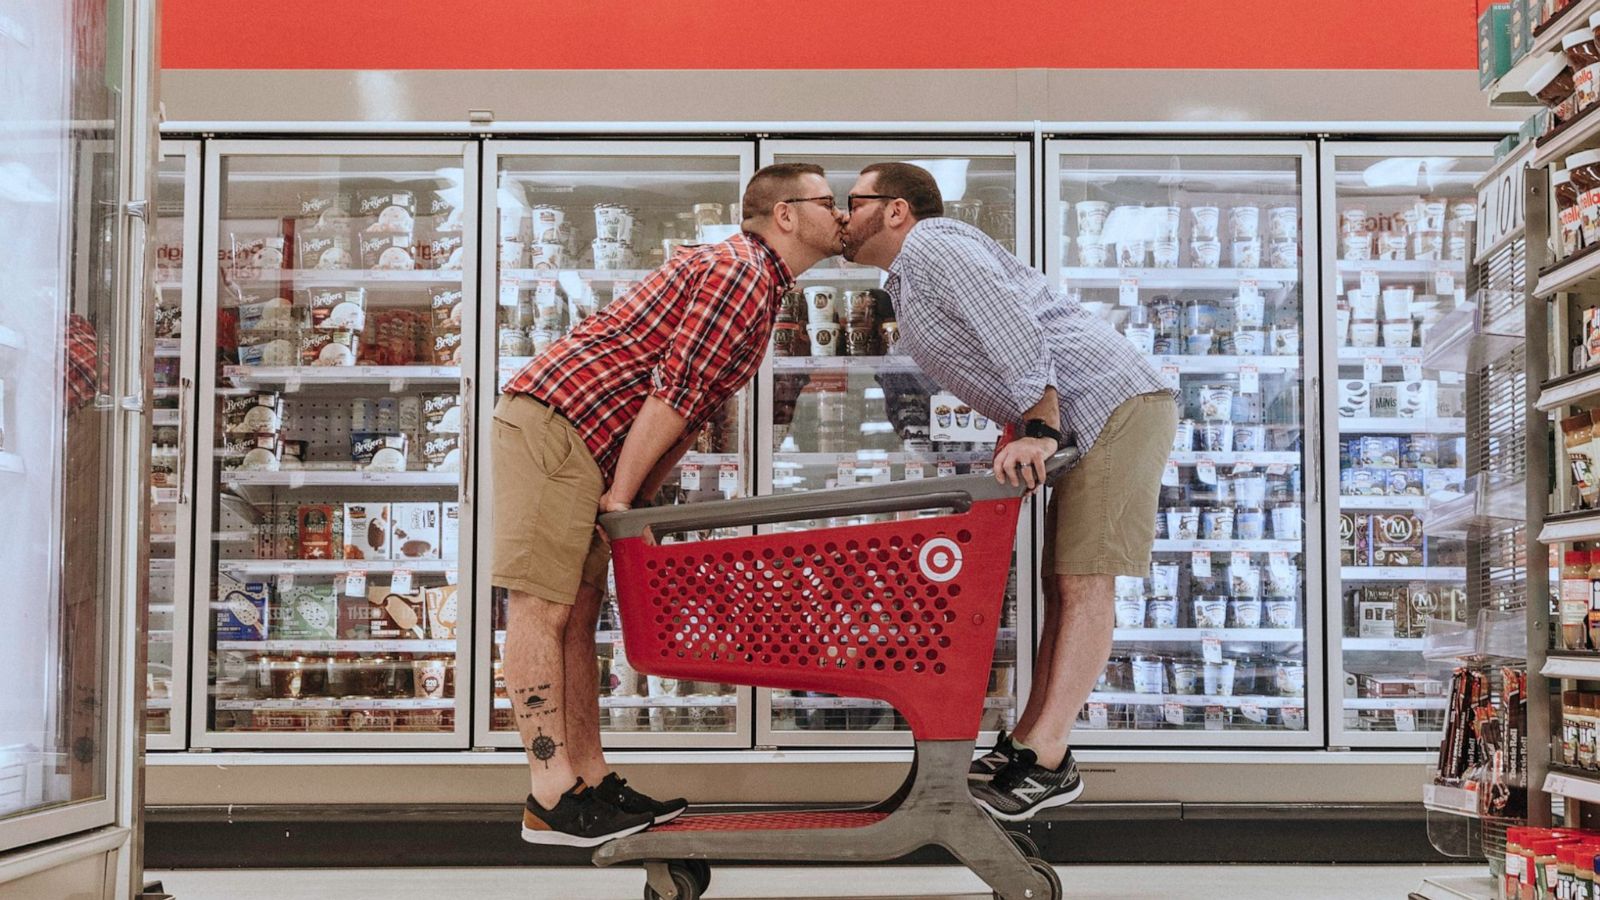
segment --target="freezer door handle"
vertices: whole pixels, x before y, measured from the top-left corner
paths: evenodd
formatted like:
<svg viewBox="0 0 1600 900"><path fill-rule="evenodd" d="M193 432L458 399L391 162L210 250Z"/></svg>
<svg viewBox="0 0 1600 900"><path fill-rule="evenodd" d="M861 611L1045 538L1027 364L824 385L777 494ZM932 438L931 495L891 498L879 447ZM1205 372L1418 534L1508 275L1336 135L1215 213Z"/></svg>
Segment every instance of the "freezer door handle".
<svg viewBox="0 0 1600 900"><path fill-rule="evenodd" d="M188 473L190 429L189 413L193 383L189 376L184 376L179 379L179 400L178 415L179 427L177 453L178 462L176 474L179 481L179 506L188 506L191 500L191 485Z"/></svg>
<svg viewBox="0 0 1600 900"><path fill-rule="evenodd" d="M463 377L463 402L461 431L462 479L462 495L464 504L470 509L473 503L473 486L476 476L474 454L474 429L476 397L473 376L468 374Z"/></svg>
<svg viewBox="0 0 1600 900"><path fill-rule="evenodd" d="M1315 427L1312 428L1313 443L1311 456L1313 467L1312 488L1313 502L1318 504L1322 503L1323 486L1322 482L1324 467L1323 457L1324 437L1322 427L1320 377L1314 375L1310 382L1312 403L1307 405Z"/></svg>

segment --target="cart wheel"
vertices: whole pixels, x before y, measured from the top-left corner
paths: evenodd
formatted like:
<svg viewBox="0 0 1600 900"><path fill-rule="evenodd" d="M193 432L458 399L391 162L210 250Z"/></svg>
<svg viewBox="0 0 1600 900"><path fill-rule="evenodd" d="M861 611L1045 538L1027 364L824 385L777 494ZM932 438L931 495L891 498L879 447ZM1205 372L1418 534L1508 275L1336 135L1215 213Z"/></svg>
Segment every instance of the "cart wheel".
<svg viewBox="0 0 1600 900"><path fill-rule="evenodd" d="M708 891L711 880L711 868L708 861L696 859L694 860L685 860L684 864L694 876L702 895Z"/></svg>
<svg viewBox="0 0 1600 900"><path fill-rule="evenodd" d="M1032 869L1045 877L1048 883L1049 898L1035 898L1035 900L1063 900L1063 889L1059 876L1050 864L1038 858L1031 857L1026 860ZM993 893L995 900L1001 900L1001 895L997 892Z"/></svg>
<svg viewBox="0 0 1600 900"><path fill-rule="evenodd" d="M1017 850L1025 857L1036 859L1043 858L1040 850L1035 841L1025 832L1017 831L1006 831L1007 835Z"/></svg>
<svg viewBox="0 0 1600 900"><path fill-rule="evenodd" d="M702 890L695 874L683 863L674 862L669 867L669 872L678 895L677 900L699 900ZM665 900L647 883L644 889L644 900Z"/></svg>

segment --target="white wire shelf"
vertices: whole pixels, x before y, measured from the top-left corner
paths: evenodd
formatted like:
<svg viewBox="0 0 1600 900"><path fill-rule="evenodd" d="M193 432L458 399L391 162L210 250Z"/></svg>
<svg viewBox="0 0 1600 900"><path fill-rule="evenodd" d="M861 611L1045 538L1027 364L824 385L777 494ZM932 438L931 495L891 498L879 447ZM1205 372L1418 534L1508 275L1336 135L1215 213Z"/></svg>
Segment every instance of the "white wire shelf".
<svg viewBox="0 0 1600 900"><path fill-rule="evenodd" d="M156 427L175 427L180 424L179 411L175 409L155 409L151 411L151 424Z"/></svg>
<svg viewBox="0 0 1600 900"><path fill-rule="evenodd" d="M1345 652L1409 652L1420 653L1424 647L1424 638L1351 638L1347 637L1342 640L1342 647Z"/></svg>
<svg viewBox="0 0 1600 900"><path fill-rule="evenodd" d="M263 271L258 277L233 280L233 284L242 287L275 287L287 283L299 288L326 286L387 287L420 287L463 284L462 270L434 270L282 269L270 273Z"/></svg>
<svg viewBox="0 0 1600 900"><path fill-rule="evenodd" d="M452 640L268 640L264 641L217 641L216 648L220 651L224 650L263 653L308 653L312 654L341 653L456 653L457 642Z"/></svg>
<svg viewBox="0 0 1600 900"><path fill-rule="evenodd" d="M282 486L292 488L330 486L357 486L378 484L399 487L459 486L462 478L461 472L396 471L289 469L276 471L258 470L225 470L220 475L220 480L233 486Z"/></svg>
<svg viewBox="0 0 1600 900"><path fill-rule="evenodd" d="M1305 708L1307 698L1257 695L1210 695L1150 694L1126 692L1093 692L1086 702L1113 705L1162 706L1170 703L1188 707L1224 706L1236 708L1245 704L1250 704L1263 708Z"/></svg>
<svg viewBox="0 0 1600 900"><path fill-rule="evenodd" d="M1181 374L1208 374L1237 375L1243 366L1254 366L1261 372L1300 372L1302 362L1299 356L1266 356L1213 355L1201 356L1179 355L1152 355L1145 358L1158 369L1173 367Z"/></svg>
<svg viewBox="0 0 1600 900"><path fill-rule="evenodd" d="M1215 639L1225 642L1254 643L1302 643L1304 639L1303 631L1298 628L1261 628L1251 629L1233 628L1213 629L1191 628L1115 628L1113 634L1114 641L1124 643L1200 643L1207 639Z"/></svg>
<svg viewBox="0 0 1600 900"><path fill-rule="evenodd" d="M1367 272L1375 273L1381 280L1389 282L1431 283L1439 272L1449 273L1459 279L1466 274L1466 260L1339 260L1336 264L1338 273L1342 276L1359 276Z"/></svg>
<svg viewBox="0 0 1600 900"><path fill-rule="evenodd" d="M809 466L833 466L842 463L855 463L859 465L886 464L904 464L910 462L926 462L987 463L993 459L992 451L935 452L920 453L912 452L862 450L843 453L792 452L776 452L772 454L774 461L780 463L786 462Z"/></svg>
<svg viewBox="0 0 1600 900"><path fill-rule="evenodd" d="M1388 434L1417 434L1446 435L1461 434L1465 432L1465 418L1376 418L1338 417L1336 421L1339 432L1346 434L1359 433Z"/></svg>
<svg viewBox="0 0 1600 900"><path fill-rule="evenodd" d="M1378 360L1389 366L1399 366L1407 359L1415 359L1421 362L1423 351L1420 347L1347 347L1338 348L1338 358L1341 363L1352 365L1363 364L1368 360Z"/></svg>
<svg viewBox="0 0 1600 900"><path fill-rule="evenodd" d="M1064 267L1061 271L1061 284L1077 287L1119 287L1124 280L1135 279L1140 288L1160 289L1238 289L1241 281L1255 279L1261 289L1275 289L1298 283L1300 276L1299 269L1167 268Z"/></svg>
<svg viewBox="0 0 1600 900"><path fill-rule="evenodd" d="M1153 552L1195 552L1200 551L1217 553L1240 552L1264 553L1275 552L1282 552L1294 554L1301 552L1303 542L1290 540L1155 540L1153 547Z"/></svg>
<svg viewBox="0 0 1600 900"><path fill-rule="evenodd" d="M1380 582L1415 581L1466 581L1466 567L1437 567L1431 566L1409 567L1378 567L1342 566L1340 570L1341 579L1345 581Z"/></svg>
<svg viewBox="0 0 1600 900"><path fill-rule="evenodd" d="M153 343L153 355L157 358L181 358L181 338L154 338Z"/></svg>
<svg viewBox="0 0 1600 900"><path fill-rule="evenodd" d="M275 710L418 710L422 709L441 710L456 708L456 700L452 698L403 698L385 699L302 698L298 699L243 699L214 701L214 708L220 711Z"/></svg>
<svg viewBox="0 0 1600 900"><path fill-rule="evenodd" d="M423 383L427 384L460 383L461 367L433 366L297 366L275 367L251 366L224 366L223 377L242 385L283 385L291 390L300 385L401 384Z"/></svg>
<svg viewBox="0 0 1600 900"><path fill-rule="evenodd" d="M1423 710L1446 710L1449 700L1445 697L1393 697L1389 698L1343 698L1342 705L1345 710L1395 710L1400 709Z"/></svg>
<svg viewBox="0 0 1600 900"><path fill-rule="evenodd" d="M1419 496L1370 496L1338 495L1337 500L1341 510L1380 511L1398 510L1403 511L1421 511L1427 508L1427 498Z"/></svg>
<svg viewBox="0 0 1600 900"><path fill-rule="evenodd" d="M875 267L833 267L831 268L814 268L798 276L796 280L803 283L839 283L862 284L877 286L882 284L884 273Z"/></svg>
<svg viewBox="0 0 1600 900"><path fill-rule="evenodd" d="M773 695L771 699L772 709L891 709L891 705L884 701L865 698L835 697L801 697ZM1015 699L1010 697L986 697L984 701L984 709L1009 709L1015 707Z"/></svg>
<svg viewBox="0 0 1600 900"><path fill-rule="evenodd" d="M246 575L269 575L300 574L316 576L341 576L352 571L365 572L369 575L405 570L417 574L442 574L458 571L458 560L425 559L381 560L349 559L287 560L264 559L218 559L217 566L220 571Z"/></svg>
<svg viewBox="0 0 1600 900"><path fill-rule="evenodd" d="M776 356L771 359L774 371L851 371L874 372L911 372L920 371L910 356L902 355L884 355L880 356Z"/></svg>
<svg viewBox="0 0 1600 900"><path fill-rule="evenodd" d="M146 698L145 704L148 711L160 711L171 710L173 706L172 698L168 697L166 698Z"/></svg>
<svg viewBox="0 0 1600 900"><path fill-rule="evenodd" d="M1289 466L1299 465L1302 460L1301 453L1296 451L1220 452L1198 451L1174 451L1169 454L1169 460L1181 466L1192 466L1208 460L1220 467L1244 464L1258 466L1284 465Z"/></svg>
<svg viewBox="0 0 1600 900"><path fill-rule="evenodd" d="M603 696L599 698L600 708L679 708L702 707L722 708L738 706L738 695L689 695L687 696ZM502 710L512 708L509 698L497 697L493 701L493 708Z"/></svg>

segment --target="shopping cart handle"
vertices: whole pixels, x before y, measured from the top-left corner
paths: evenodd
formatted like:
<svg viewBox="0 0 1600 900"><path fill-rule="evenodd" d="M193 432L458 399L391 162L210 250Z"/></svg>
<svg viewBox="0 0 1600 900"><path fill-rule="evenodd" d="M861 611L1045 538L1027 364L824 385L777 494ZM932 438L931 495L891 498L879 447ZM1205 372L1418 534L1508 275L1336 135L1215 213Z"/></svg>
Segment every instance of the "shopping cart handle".
<svg viewBox="0 0 1600 900"><path fill-rule="evenodd" d="M1020 487L999 483L992 475L978 474L757 497L630 510L602 515L598 522L612 539L634 538L648 532L653 536L681 532L766 524L818 518L892 513L911 510L948 508L964 513L973 502L1012 498L1024 493ZM1070 447L1054 454L1047 462L1047 477L1053 479L1077 457L1076 449Z"/></svg>

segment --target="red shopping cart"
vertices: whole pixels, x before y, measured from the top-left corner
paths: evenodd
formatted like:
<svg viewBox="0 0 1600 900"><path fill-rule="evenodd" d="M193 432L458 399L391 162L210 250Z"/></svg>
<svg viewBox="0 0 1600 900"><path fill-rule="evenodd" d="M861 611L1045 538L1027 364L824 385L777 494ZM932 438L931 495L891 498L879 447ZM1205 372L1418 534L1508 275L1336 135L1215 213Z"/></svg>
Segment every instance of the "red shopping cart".
<svg viewBox="0 0 1600 900"><path fill-rule="evenodd" d="M1060 898L1060 881L1026 836L1007 833L971 801L966 777L980 723L1022 494L984 474L955 477L632 511L604 516L600 522L611 536L623 633L629 660L640 672L674 678L840 694L885 700L906 718L916 745L910 776L894 795L869 809L692 816L598 847L596 865L643 861L647 874L646 900L697 900L710 882L710 861L884 861L933 845L943 846L1006 900ZM714 540L660 543L663 536L721 528L916 511L915 518ZM1049 460L1052 477L1073 458L1068 450Z"/></svg>

